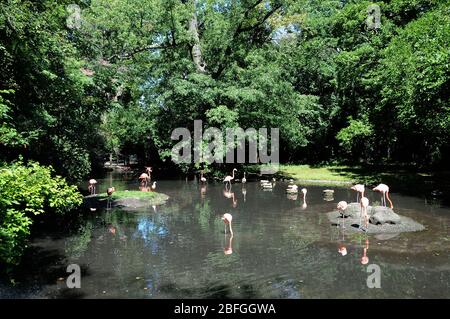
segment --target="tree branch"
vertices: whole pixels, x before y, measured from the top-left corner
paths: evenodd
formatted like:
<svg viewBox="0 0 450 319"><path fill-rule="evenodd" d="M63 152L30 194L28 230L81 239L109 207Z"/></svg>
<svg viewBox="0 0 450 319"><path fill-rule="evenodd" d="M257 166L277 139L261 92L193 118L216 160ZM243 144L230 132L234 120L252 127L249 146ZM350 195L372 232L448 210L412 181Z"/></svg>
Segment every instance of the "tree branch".
<svg viewBox="0 0 450 319"><path fill-rule="evenodd" d="M105 59L109 62L112 62L112 60L117 59L121 60L125 59L132 58L135 54L150 50L155 50L167 48L169 47L167 46L157 44L153 44L145 47L137 48L129 52L122 54L115 54L110 57L107 59Z"/></svg>
<svg viewBox="0 0 450 319"><path fill-rule="evenodd" d="M265 23L265 21L273 15L277 10L281 8L281 4L275 6L268 12L264 16L262 20L249 27L241 27L245 19L242 19L238 25L237 29L235 31L232 39L225 49L224 55L224 59L216 71L213 75L213 78L217 79L225 68L228 57L231 53L232 49L232 44L238 36L242 33L253 30L259 26ZM255 8L259 4L263 1L262 0L258 0L244 12L244 18L247 18L251 10Z"/></svg>

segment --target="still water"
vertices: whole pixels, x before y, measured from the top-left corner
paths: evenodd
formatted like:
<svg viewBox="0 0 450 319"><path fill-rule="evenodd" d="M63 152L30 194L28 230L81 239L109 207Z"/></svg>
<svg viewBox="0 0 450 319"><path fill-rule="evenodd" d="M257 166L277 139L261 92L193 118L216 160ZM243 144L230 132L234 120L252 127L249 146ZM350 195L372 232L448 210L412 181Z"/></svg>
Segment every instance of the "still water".
<svg viewBox="0 0 450 319"><path fill-rule="evenodd" d="M223 184L210 182L203 187L195 181L158 181L158 191L171 196L166 204L132 211L119 209L86 211L75 224L65 225L51 231L37 231L32 241L21 269L15 276L16 286L0 283L0 297L5 298L278 298L450 298L450 236L448 231L450 208L418 197L403 196L395 192L391 195L397 213L410 217L426 226L426 231L386 236L345 233L345 229L331 225L325 215L341 200L356 201L356 194L345 187L327 187L335 190L334 197L325 199L322 192L325 187L309 186L305 206L301 197L289 199L285 193L287 183L277 182L272 191L263 191L257 182L248 182L245 187L235 182L230 192L225 192ZM99 180L98 192L103 192L112 184L119 190L138 189L137 181L111 175L107 179ZM70 264L79 264L82 272L80 289L68 289L65 283L66 267ZM381 288L367 288L368 267L373 264L380 266ZM225 213L232 213L234 237L226 231L220 217ZM381 200L379 195L369 191L368 198L372 202ZM345 256L339 252L344 246L347 252Z"/></svg>

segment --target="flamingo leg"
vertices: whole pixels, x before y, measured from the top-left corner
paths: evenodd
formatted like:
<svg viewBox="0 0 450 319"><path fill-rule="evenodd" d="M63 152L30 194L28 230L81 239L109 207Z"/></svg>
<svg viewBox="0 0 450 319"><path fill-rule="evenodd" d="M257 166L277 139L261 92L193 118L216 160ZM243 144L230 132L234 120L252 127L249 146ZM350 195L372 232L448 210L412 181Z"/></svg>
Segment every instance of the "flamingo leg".
<svg viewBox="0 0 450 319"><path fill-rule="evenodd" d="M342 222L342 228L345 229L345 223L344 214L344 210L341 214Z"/></svg>
<svg viewBox="0 0 450 319"><path fill-rule="evenodd" d="M361 210L359 224L359 228L361 228L362 215L362 211Z"/></svg>

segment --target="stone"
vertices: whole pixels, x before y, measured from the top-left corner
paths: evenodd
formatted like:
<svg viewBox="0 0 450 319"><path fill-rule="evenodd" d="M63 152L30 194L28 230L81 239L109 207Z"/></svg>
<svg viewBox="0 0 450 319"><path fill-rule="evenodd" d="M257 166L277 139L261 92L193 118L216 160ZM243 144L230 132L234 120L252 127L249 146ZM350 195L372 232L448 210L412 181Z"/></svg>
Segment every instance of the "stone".
<svg viewBox="0 0 450 319"><path fill-rule="evenodd" d="M388 223L389 224L396 224L400 223L400 216L397 214L391 209L389 207L375 206L376 207L372 207L370 214L370 223L374 224L375 225L380 225Z"/></svg>

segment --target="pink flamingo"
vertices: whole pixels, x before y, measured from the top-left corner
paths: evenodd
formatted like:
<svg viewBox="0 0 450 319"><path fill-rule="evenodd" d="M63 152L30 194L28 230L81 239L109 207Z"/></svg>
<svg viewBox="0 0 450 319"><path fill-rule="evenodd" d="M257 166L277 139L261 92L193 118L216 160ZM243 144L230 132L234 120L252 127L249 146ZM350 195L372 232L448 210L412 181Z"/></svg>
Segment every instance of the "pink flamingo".
<svg viewBox="0 0 450 319"><path fill-rule="evenodd" d="M149 175L145 173L142 173L139 177L139 179L143 185L141 185L147 187L148 182L149 178Z"/></svg>
<svg viewBox="0 0 450 319"><path fill-rule="evenodd" d="M340 201L337 205L337 209L340 211L342 220L343 222L343 228L345 228L344 219L344 213L348 206L347 202L345 201Z"/></svg>
<svg viewBox="0 0 450 319"><path fill-rule="evenodd" d="M113 187L109 187L107 190L108 199L107 200L107 209L111 208L111 197L114 192L115 192L115 188Z"/></svg>
<svg viewBox="0 0 450 319"><path fill-rule="evenodd" d="M96 192L96 187L97 181L94 179L90 179L89 182L88 190L89 190L91 195L95 194Z"/></svg>
<svg viewBox="0 0 450 319"><path fill-rule="evenodd" d="M149 177L148 177L150 181L151 179L152 167L148 166L149 167L145 167L145 170Z"/></svg>
<svg viewBox="0 0 450 319"><path fill-rule="evenodd" d="M357 192L357 202L359 202L359 195L361 192L361 197L364 197L365 188L364 185L361 184L357 184L353 186L352 185L351 189Z"/></svg>
<svg viewBox="0 0 450 319"><path fill-rule="evenodd" d="M203 175L203 171L202 170L200 180L202 183L206 183L206 179Z"/></svg>
<svg viewBox="0 0 450 319"><path fill-rule="evenodd" d="M222 217L221 219L224 221L225 227L225 235L226 233L226 226L228 223L230 230L231 236L233 236L232 223L232 215L228 213L225 213Z"/></svg>
<svg viewBox="0 0 450 319"><path fill-rule="evenodd" d="M390 208L393 209L393 204L389 196L389 187L385 184L379 184L377 187L373 188L373 191L377 191L382 193L382 195L381 204L385 206L383 207L386 207L386 198L387 198L390 204Z"/></svg>
<svg viewBox="0 0 450 319"><path fill-rule="evenodd" d="M229 176L229 175L224 178L224 182L229 184L231 188L231 182L234 178L234 174L236 170L237 172L237 170L235 167L232 172L232 176Z"/></svg>
<svg viewBox="0 0 450 319"><path fill-rule="evenodd" d="M365 228L367 231L368 224L368 220L367 209L369 205L369 201L368 198L362 196L360 205L361 205L360 221L359 226L360 224L360 228L362 228L361 225L362 216L364 215L364 220Z"/></svg>

